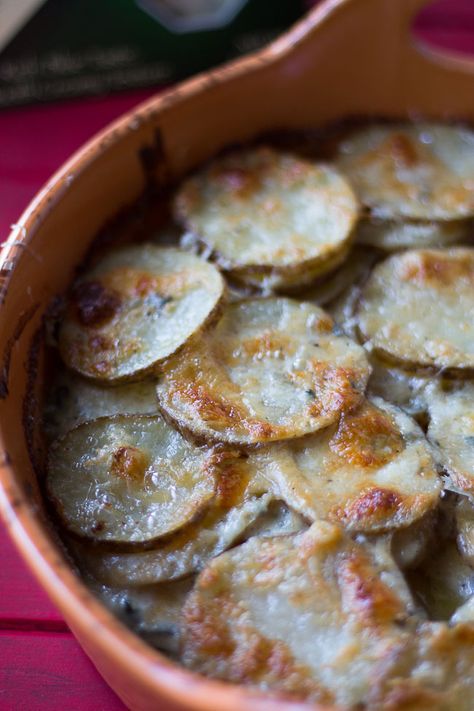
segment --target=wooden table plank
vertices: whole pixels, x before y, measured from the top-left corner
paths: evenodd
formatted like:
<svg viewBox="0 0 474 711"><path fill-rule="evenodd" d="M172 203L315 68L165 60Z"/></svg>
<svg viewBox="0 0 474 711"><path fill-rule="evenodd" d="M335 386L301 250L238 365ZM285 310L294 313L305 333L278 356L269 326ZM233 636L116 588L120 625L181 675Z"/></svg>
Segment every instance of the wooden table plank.
<svg viewBox="0 0 474 711"><path fill-rule="evenodd" d="M77 711L124 711L126 707L102 679L90 661L82 651L71 634L20 633L0 632L0 710L5 711L63 711L68 708Z"/></svg>
<svg viewBox="0 0 474 711"><path fill-rule="evenodd" d="M0 521L0 623L9 621L13 627L16 622L24 621L28 622L43 621L64 625L60 614L39 586L19 556L2 523Z"/></svg>
<svg viewBox="0 0 474 711"><path fill-rule="evenodd" d="M6 239L11 226L19 217L37 191L72 153L99 130L144 99L155 93L159 89L142 89L107 97L95 97L52 104L31 106L0 112L0 183L2 187L2 197L0 205L0 243Z"/></svg>

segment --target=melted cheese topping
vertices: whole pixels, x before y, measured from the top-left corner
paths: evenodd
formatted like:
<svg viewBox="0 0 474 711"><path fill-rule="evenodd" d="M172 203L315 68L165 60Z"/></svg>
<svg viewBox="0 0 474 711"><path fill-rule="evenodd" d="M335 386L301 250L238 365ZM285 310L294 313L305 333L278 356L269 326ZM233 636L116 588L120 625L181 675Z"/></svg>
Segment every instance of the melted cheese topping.
<svg viewBox="0 0 474 711"><path fill-rule="evenodd" d="M307 701L327 707L373 711L472 711L474 695L474 447L474 383L433 379L432 371L469 378L474 372L474 248L446 248L471 236L474 212L474 134L471 129L421 124L368 127L338 144L338 164L354 184L355 193L336 168L267 148L250 148L219 157L180 185L174 203L175 216L187 232L169 223L148 243L113 249L74 284L59 332L59 352L70 371L57 373L45 412L47 437L61 437L50 448L47 490L70 537L69 548L88 583L121 620L159 649L197 671L266 692L276 701ZM300 301L266 296L275 291L298 293ZM118 242L129 239L129 221L118 226ZM427 440L408 414L429 425ZM380 262L384 252L411 249ZM365 213L358 225L358 193ZM229 289L211 261L228 275Z"/></svg>
<svg viewBox="0 0 474 711"><path fill-rule="evenodd" d="M437 505L442 484L437 472L430 448L418 426L401 411L379 399L374 399L373 403L366 402L356 410L343 415L338 423L317 434L298 439L276 448L272 446L251 455L250 460L259 471L272 482L274 492L295 509L312 520L324 519L339 523L350 531L381 531L408 526Z"/></svg>
<svg viewBox="0 0 474 711"><path fill-rule="evenodd" d="M286 697L351 706L364 701L375 678L390 658L410 635L411 619L411 599L392 562L378 563L372 548L344 537L339 528L319 521L304 534L270 539L253 539L213 560L198 578L196 586L185 604L183 632L183 661L189 667L213 677L272 691L282 692Z"/></svg>
<svg viewBox="0 0 474 711"><path fill-rule="evenodd" d="M375 267L363 289L358 308L358 324L362 337L369 342L370 347L405 364L459 370L472 370L474 366L474 322L471 317L474 306L474 249L464 248L453 248L448 250L413 250L389 258Z"/></svg>
<svg viewBox="0 0 474 711"><path fill-rule="evenodd" d="M379 397L399 407L412 416L419 417L423 415L427 409L425 389L431 381L430 377L425 377L408 372L380 361L377 357L373 356L370 359L372 370L367 389L368 395Z"/></svg>
<svg viewBox="0 0 474 711"><path fill-rule="evenodd" d="M92 584L94 590L109 609L117 615L121 621L143 637L150 644L156 648L178 658L180 643L180 631L183 606L194 584L194 577L188 577L182 580L135 588L111 588L103 585L99 586Z"/></svg>
<svg viewBox="0 0 474 711"><path fill-rule="evenodd" d="M193 255L179 250L146 244L113 250L75 284L59 334L59 350L66 365L87 377L108 381L138 379L154 369L158 363L179 349L211 319L224 293L224 281L215 267Z"/></svg>
<svg viewBox="0 0 474 711"><path fill-rule="evenodd" d="M326 271L334 265L334 257L339 254L343 257L358 215L358 205L350 186L334 168L327 165L311 163L295 156L265 148L256 148L251 150L235 152L216 159L205 169L182 183L175 200L175 214L178 220L209 247L220 266L243 279L252 281L259 272L279 276L279 287L298 276L299 280L305 280L305 271Z"/></svg>
<svg viewBox="0 0 474 711"><path fill-rule="evenodd" d="M348 176L361 202L371 210L373 215L385 219L405 218L427 220L451 220L474 215L474 132L466 128L421 123L414 125L382 125L369 127L355 132L339 145L337 162L342 171Z"/></svg>
<svg viewBox="0 0 474 711"><path fill-rule="evenodd" d="M201 570L209 560L229 548L268 508L273 498L271 494L267 494L250 496L241 503L229 508L216 507L212 506L202 519L185 527L168 541L156 548L136 552L106 551L95 548L76 547L80 567L106 585L132 587L174 580Z"/></svg>
<svg viewBox="0 0 474 711"><path fill-rule="evenodd" d="M362 280L368 276L373 265L377 258L377 251L366 248L354 246L350 254L350 258L345 261L336 271L325 277L309 287L298 293L298 298L304 301L314 303L319 306L324 306L331 303L336 299L354 284Z"/></svg>
<svg viewBox="0 0 474 711"><path fill-rule="evenodd" d="M164 367L164 374L157 387L160 406L179 426L204 439L243 444L288 439L316 430L336 420L340 413L352 407L360 401L370 371L363 349L346 338L333 335L333 321L316 306L281 298L246 301L228 306L215 330L193 348L169 360Z"/></svg>
<svg viewBox="0 0 474 711"><path fill-rule="evenodd" d="M446 624L428 622L421 625L416 634L392 660L392 665L385 677L381 676L374 680L374 687L371 692L368 707L372 711L383 709L389 711L464 711L471 711L474 694L474 677L472 673L474 662L474 624L460 624L450 628Z"/></svg>

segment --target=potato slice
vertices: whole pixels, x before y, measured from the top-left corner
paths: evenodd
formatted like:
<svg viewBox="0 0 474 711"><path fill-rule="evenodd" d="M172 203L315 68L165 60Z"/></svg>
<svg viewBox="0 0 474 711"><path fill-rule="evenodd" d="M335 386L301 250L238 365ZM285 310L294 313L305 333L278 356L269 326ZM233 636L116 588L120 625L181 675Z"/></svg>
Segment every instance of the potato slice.
<svg viewBox="0 0 474 711"><path fill-rule="evenodd" d="M373 548L346 538L338 527L318 521L305 533L271 538L254 538L214 559L200 575L184 607L182 660L186 666L209 676L283 694L287 698L354 708L365 701L371 687L403 643L410 639L414 623L411 597L394 562L378 564Z"/></svg>
<svg viewBox="0 0 474 711"><path fill-rule="evenodd" d="M44 418L44 429L51 441L71 430L83 423L105 416L110 416L118 414L152 414L158 411L155 380L147 380L134 383L126 383L112 387L108 387L81 377L69 371L63 371L59 372L48 391L48 399L45 407Z"/></svg>
<svg viewBox="0 0 474 711"><path fill-rule="evenodd" d="M122 622L146 639L152 646L176 658L179 652L182 609L187 598L194 584L195 578L191 576L182 580L135 588L112 588L105 586L92 585L92 589L101 599L108 608L117 615Z"/></svg>
<svg viewBox="0 0 474 711"><path fill-rule="evenodd" d="M363 289L358 308L358 324L361 335L372 349L407 366L425 367L443 369L453 373L465 373L474 370L474 322L471 317L474 307L474 249L464 248L454 248L447 250L414 250L395 255L376 266Z"/></svg>
<svg viewBox="0 0 474 711"><path fill-rule="evenodd" d="M286 505L283 501L274 500L269 503L267 508L258 517L243 533L242 538L247 539L256 536L272 537L297 533L307 529L309 525L306 519Z"/></svg>
<svg viewBox="0 0 474 711"><path fill-rule="evenodd" d="M430 386L427 390L427 402L430 420L428 431L428 437L438 450L440 463L448 473L455 490L463 491L469 494L474 494L474 383L467 382L447 390L435 385Z"/></svg>
<svg viewBox="0 0 474 711"><path fill-rule="evenodd" d="M337 298L344 292L352 286L358 283L368 276L373 265L377 259L379 253L377 251L364 246L357 246L351 250L347 259L337 270L298 294L298 298L322 306L329 304Z"/></svg>
<svg viewBox="0 0 474 711"><path fill-rule="evenodd" d="M217 327L193 348L168 360L156 390L161 408L180 427L205 440L245 444L293 438L319 429L335 421L341 412L360 402L370 371L363 349L348 339L332 334L333 322L325 312L313 305L282 298L271 298L245 301L227 306Z"/></svg>
<svg viewBox="0 0 474 711"><path fill-rule="evenodd" d="M350 180L359 198L375 217L386 219L453 220L474 215L474 131L465 127L420 123L419 124L373 125L354 132L340 143L338 150L337 164Z"/></svg>
<svg viewBox="0 0 474 711"><path fill-rule="evenodd" d="M401 222L374 220L361 220L358 225L356 235L356 241L360 244L378 248L388 252L411 248L438 247L446 247L462 241L470 237L474 230L472 222L467 220L440 222Z"/></svg>
<svg viewBox="0 0 474 711"><path fill-rule="evenodd" d="M291 507L311 520L325 519L341 525L350 531L371 532L403 528L413 523L437 505L442 485L429 447L420 428L403 411L375 397L372 402L366 402L357 409L342 415L339 424L331 426L316 434L295 440L278 447L272 446L251 455L254 466L272 482L273 491Z"/></svg>
<svg viewBox="0 0 474 711"><path fill-rule="evenodd" d="M217 470L211 451L196 448L169 426L160 416L120 416L106 417L81 425L53 444L50 450L47 477L47 490L68 531L93 540L130 544L144 544L169 535L194 519L209 503L215 493Z"/></svg>
<svg viewBox="0 0 474 711"><path fill-rule="evenodd" d="M135 380L156 369L157 365L179 349L215 315L224 292L224 281L214 266L185 251L148 244L142 244L114 250L106 256L75 283L59 333L59 349L64 362L72 369L88 377L106 381Z"/></svg>
<svg viewBox="0 0 474 711"><path fill-rule="evenodd" d="M312 163L293 155L264 147L259 147L230 153L215 159L209 166L183 182L176 196L174 210L176 219L212 252L212 256L222 268L245 282L276 288L310 281L318 275L328 271L344 258L358 214L358 205L351 188L345 179L330 165Z"/></svg>
<svg viewBox="0 0 474 711"><path fill-rule="evenodd" d="M455 511L455 516L457 532L457 545L460 553L466 563L474 569L474 504L472 500L463 496L457 503Z"/></svg>
<svg viewBox="0 0 474 711"><path fill-rule="evenodd" d="M70 546L80 568L106 585L117 587L142 586L177 579L201 570L210 558L222 552L235 543L254 522L269 509L274 499L269 482L245 457L236 452L222 452L214 454L213 462L219 471L215 496L203 517L187 525L170 538L160 543L152 550L129 552L101 550L98 546L90 547L70 541Z"/></svg>
<svg viewBox="0 0 474 711"><path fill-rule="evenodd" d="M474 593L474 571L461 557L454 541L449 541L442 544L438 541L436 548L425 562L415 570L408 573L408 578L412 591L421 600L431 619L448 621L458 608L464 604Z"/></svg>
<svg viewBox="0 0 474 711"><path fill-rule="evenodd" d="M334 320L339 330L357 342L358 338L357 321L355 317L355 312L361 292L361 284L354 284L346 289L335 299L326 305L325 309Z"/></svg>
<svg viewBox="0 0 474 711"><path fill-rule="evenodd" d="M372 367L372 371L367 388L367 395L379 397L399 407L413 417L420 418L425 415L427 408L425 390L432 380L428 377L408 372L379 360L376 356L372 356L370 360Z"/></svg>

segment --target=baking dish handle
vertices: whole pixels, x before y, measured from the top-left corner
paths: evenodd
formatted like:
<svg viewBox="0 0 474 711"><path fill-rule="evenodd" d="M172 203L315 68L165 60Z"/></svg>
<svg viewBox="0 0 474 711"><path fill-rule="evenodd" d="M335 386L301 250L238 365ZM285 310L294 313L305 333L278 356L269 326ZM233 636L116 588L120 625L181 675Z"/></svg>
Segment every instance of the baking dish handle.
<svg viewBox="0 0 474 711"><path fill-rule="evenodd" d="M394 40L398 43L399 51L407 56L417 57L418 62L434 63L443 66L449 70L470 74L474 74L474 58L452 51L427 46L413 36L412 26L416 17L423 8L433 3L433 0L322 0L299 22L270 45L269 49L275 54L291 52L299 45L310 42L315 38L321 39L327 30L331 34L330 27L333 21L358 28L361 33L367 33L373 42L374 33L379 37L385 37L391 45Z"/></svg>
<svg viewBox="0 0 474 711"><path fill-rule="evenodd" d="M298 114L305 115L308 124L349 114L407 116L415 119L421 116L447 120L461 118L474 120L474 58L428 47L413 36L413 22L417 14L432 0L323 0L291 29L262 52L262 58L279 67L280 95L292 96L292 104L287 110L281 109L281 125L292 125L298 123Z"/></svg>

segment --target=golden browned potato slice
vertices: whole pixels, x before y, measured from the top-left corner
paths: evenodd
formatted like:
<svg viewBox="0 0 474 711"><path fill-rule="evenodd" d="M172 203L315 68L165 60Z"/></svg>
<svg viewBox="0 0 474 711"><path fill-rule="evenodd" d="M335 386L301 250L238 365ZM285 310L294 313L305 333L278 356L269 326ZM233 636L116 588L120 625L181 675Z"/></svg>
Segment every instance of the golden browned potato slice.
<svg viewBox="0 0 474 711"><path fill-rule="evenodd" d="M337 163L341 170L348 176L361 202L378 218L389 219L451 220L469 217L474 214L474 134L471 129L455 126L420 123L421 124L377 125L357 130L339 144Z"/></svg>
<svg viewBox="0 0 474 711"><path fill-rule="evenodd" d="M120 620L136 632L145 638L148 643L176 658L179 652L182 609L195 581L194 575L181 580L141 587L125 588L112 588L105 586L99 586L92 584L92 588L108 608L118 616Z"/></svg>
<svg viewBox="0 0 474 711"><path fill-rule="evenodd" d="M325 522L317 522L305 533L271 538L254 538L214 559L200 575L184 607L182 660L189 668L213 677L284 695L288 699L300 699L347 708L362 707L376 678L383 675L399 648L411 638L414 623L412 599L393 561L379 562L373 548L346 538L339 528Z"/></svg>
<svg viewBox="0 0 474 711"><path fill-rule="evenodd" d="M356 240L359 244L367 245L388 251L397 251L408 248L445 247L458 243L470 237L473 233L473 223L467 220L442 222L398 222L366 219L359 222L356 234Z"/></svg>
<svg viewBox="0 0 474 711"><path fill-rule="evenodd" d="M469 382L444 390L441 386L432 385L427 390L427 402L430 420L428 431L428 437L438 450L440 463L448 473L454 489L474 495L474 384Z"/></svg>
<svg viewBox="0 0 474 711"><path fill-rule="evenodd" d="M244 281L273 288L280 288L309 282L317 276L333 268L344 259L358 214L358 205L353 192L347 181L332 166L310 162L296 156L263 147L229 153L216 159L206 168L183 182L176 196L174 209L177 220L211 251L213 257L222 268Z"/></svg>
<svg viewBox="0 0 474 711"><path fill-rule="evenodd" d="M44 416L44 427L49 439L53 440L81 424L105 416L110 416L118 414L152 414L158 411L155 380L147 380L134 383L126 383L112 387L103 385L83 378L70 371L60 371L49 389Z"/></svg>
<svg viewBox="0 0 474 711"><path fill-rule="evenodd" d="M364 287L358 306L358 325L361 335L369 347L391 359L410 366L437 368L459 373L474 371L474 321L471 317L474 307L474 249L464 248L452 248L448 250L414 250L395 255L376 266Z"/></svg>
<svg viewBox="0 0 474 711"><path fill-rule="evenodd" d="M411 569L421 564L426 557L430 555L436 540L436 536L439 532L437 528L438 521L437 510L429 511L429 512L419 519L405 528L396 529L391 535L391 549L393 557L397 565L403 570Z"/></svg>
<svg viewBox="0 0 474 711"><path fill-rule="evenodd" d="M361 399L370 371L363 349L345 337L333 335L333 321L326 313L314 305L281 298L272 298L246 301L228 306L216 328L197 344L167 361L157 388L160 406L178 426L205 440L245 444L293 438L319 429L335 421L340 413L355 406Z"/></svg>
<svg viewBox="0 0 474 711"><path fill-rule="evenodd" d="M374 398L372 402L366 402L356 409L342 415L339 423L312 435L289 442L277 447L273 445L250 455L250 459L272 484L273 491L291 507L310 519L325 519L341 525L349 530L364 532L385 531L408 526L419 519L437 505L442 486L430 448L421 430L412 419L400 410L378 398Z"/></svg>
<svg viewBox="0 0 474 711"><path fill-rule="evenodd" d="M305 518L289 507L282 501L272 500L267 507L258 517L242 534L242 538L248 539L254 536L274 537L275 536L298 533L308 528L309 524Z"/></svg>
<svg viewBox="0 0 474 711"><path fill-rule="evenodd" d="M66 365L85 376L105 381L140 379L145 374L154 371L159 363L178 350L215 315L224 292L224 282L218 270L211 264L185 251L148 244L143 244L114 250L78 280L74 285L59 335L59 350Z"/></svg>
<svg viewBox="0 0 474 711"><path fill-rule="evenodd" d="M455 515L457 534L457 545L461 555L468 565L474 569L474 503L470 498L462 496L457 503L455 511Z"/></svg>
<svg viewBox="0 0 474 711"><path fill-rule="evenodd" d="M202 519L185 527L168 541L157 547L150 550L131 552L125 552L101 550L96 547L74 546L79 564L83 569L105 584L113 586L141 586L178 579L201 570L210 559L224 551L243 535L245 530L267 509L273 498L269 492L265 494L250 496L238 504L230 508L211 506Z"/></svg>
<svg viewBox="0 0 474 711"><path fill-rule="evenodd" d="M213 462L219 470L215 495L203 517L191 523L151 550L129 552L101 550L98 546L91 547L70 542L71 547L80 568L106 585L117 587L138 586L178 579L202 569L209 559L225 550L241 538L249 527L268 511L274 502L270 484L258 470L243 456L230 452L221 452L214 455Z"/></svg>
<svg viewBox="0 0 474 711"><path fill-rule="evenodd" d="M53 444L50 450L47 477L47 489L58 513L68 530L80 536L95 540L131 544L147 543L171 534L190 522L208 505L215 492L217 471L212 452L195 447L167 424L161 416L120 416L106 417L81 425Z"/></svg>

